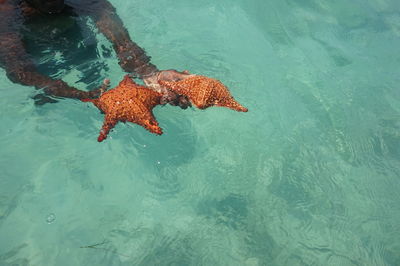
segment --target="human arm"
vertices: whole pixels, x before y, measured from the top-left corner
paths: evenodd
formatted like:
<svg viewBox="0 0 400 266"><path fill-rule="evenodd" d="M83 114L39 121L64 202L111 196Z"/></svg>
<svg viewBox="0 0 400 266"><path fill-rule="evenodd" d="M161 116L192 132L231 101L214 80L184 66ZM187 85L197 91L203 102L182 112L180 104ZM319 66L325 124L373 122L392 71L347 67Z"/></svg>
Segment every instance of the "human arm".
<svg viewBox="0 0 400 266"><path fill-rule="evenodd" d="M142 79L152 75L160 70L150 62L150 58L142 48L132 41L128 32L124 26L122 21L116 13L116 11L112 4L105 0L99 0L92 4L91 2L91 7L86 8L86 12L94 21L100 32L111 42L118 57L120 66L127 72L136 74Z"/></svg>
<svg viewBox="0 0 400 266"><path fill-rule="evenodd" d="M150 62L151 58L146 54L145 50L140 47L134 42L132 40L122 21L116 12L115 8L106 0L100 0L95 2L97 3L89 7L84 8L85 12L93 19L100 32L111 42L118 57L120 66L127 72L133 73L139 76L145 83L149 87L163 94L162 100L162 104L169 103L172 105L178 105L182 108L186 109L191 104L186 97L178 95L171 91L161 86L158 82L160 79L165 81L178 80L184 79L188 76L188 72L179 72L175 70L159 70L155 65Z"/></svg>
<svg viewBox="0 0 400 266"><path fill-rule="evenodd" d="M22 21L21 15L18 8L14 3L15 1L6 1L0 1L0 65L4 68L9 79L14 82L24 85L36 87L38 89L43 89L46 94L58 97L76 98L80 99L85 98L90 98L98 95L98 91L93 91L89 92L79 90L70 86L62 80L53 79L38 72L35 65L25 50L19 31Z"/></svg>

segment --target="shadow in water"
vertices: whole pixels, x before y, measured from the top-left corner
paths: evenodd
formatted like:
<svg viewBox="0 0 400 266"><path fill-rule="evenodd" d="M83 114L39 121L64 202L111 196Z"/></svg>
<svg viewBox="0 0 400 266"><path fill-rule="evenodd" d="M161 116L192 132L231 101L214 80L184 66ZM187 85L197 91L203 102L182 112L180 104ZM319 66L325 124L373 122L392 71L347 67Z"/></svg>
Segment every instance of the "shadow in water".
<svg viewBox="0 0 400 266"><path fill-rule="evenodd" d="M236 230L245 227L245 220L248 214L248 204L246 199L242 196L235 194L230 194L222 199L205 200L199 203L197 209L197 213L211 219L214 219L216 223L221 224Z"/></svg>

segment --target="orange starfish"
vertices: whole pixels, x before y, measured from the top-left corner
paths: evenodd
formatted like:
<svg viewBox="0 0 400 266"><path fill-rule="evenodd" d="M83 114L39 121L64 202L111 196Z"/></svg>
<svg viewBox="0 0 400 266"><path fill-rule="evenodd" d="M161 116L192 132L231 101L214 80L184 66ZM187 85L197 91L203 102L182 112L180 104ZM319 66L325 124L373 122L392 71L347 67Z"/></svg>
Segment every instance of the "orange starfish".
<svg viewBox="0 0 400 266"><path fill-rule="evenodd" d="M136 84L127 74L117 87L106 92L96 99L84 99L83 102L91 102L106 114L103 125L98 138L99 142L103 141L107 136L109 132L119 121L124 122L131 122L142 126L149 131L156 134L161 135L162 131L153 115L152 110L156 105L160 104L161 94L146 87Z"/></svg>
<svg viewBox="0 0 400 266"><path fill-rule="evenodd" d="M193 75L180 81L167 81L159 80L159 84L181 95L186 95L194 105L201 109L207 108L211 106L220 106L229 108L238 111L247 113L248 109L239 104L232 96L226 86L225 86L219 81L208 77L197 75Z"/></svg>

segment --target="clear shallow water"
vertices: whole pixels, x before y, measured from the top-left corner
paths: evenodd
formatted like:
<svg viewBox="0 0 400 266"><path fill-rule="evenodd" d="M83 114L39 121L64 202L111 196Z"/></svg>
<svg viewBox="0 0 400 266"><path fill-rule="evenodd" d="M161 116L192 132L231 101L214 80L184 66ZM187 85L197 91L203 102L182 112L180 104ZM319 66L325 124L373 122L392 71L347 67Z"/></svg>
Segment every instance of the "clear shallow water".
<svg viewBox="0 0 400 266"><path fill-rule="evenodd" d="M218 78L227 84L236 98L251 110L245 114L219 108L183 111L173 107L157 107L155 114L165 134L161 137L150 134L138 126L119 124L106 141L100 144L95 140L104 117L92 106L72 100L36 107L30 97L36 94L32 88L11 84L0 69L0 265L400 265L400 233L400 129L400 6L398 1L239 1L175 1L172 7L169 1L112 1L134 39L153 56L153 62L161 68L186 69ZM104 53L110 46L102 36L95 35L99 56L70 69L61 52L52 57L65 69L53 74L80 88L90 87L107 77L116 85L123 75L114 56ZM103 66L96 77L90 70L95 66ZM81 247L104 242L95 249ZM43 65L49 57L42 56Z"/></svg>

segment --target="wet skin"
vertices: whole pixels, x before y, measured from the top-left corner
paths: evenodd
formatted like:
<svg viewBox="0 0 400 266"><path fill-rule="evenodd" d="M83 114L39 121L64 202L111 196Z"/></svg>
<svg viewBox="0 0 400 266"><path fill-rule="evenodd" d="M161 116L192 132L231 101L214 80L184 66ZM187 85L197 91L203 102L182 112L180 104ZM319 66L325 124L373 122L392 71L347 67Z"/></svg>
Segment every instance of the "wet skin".
<svg viewBox="0 0 400 266"><path fill-rule="evenodd" d="M106 0L82 0L76 1L72 4L66 5L63 0L27 0L23 1L13 0L0 0L0 37L0 66L4 68L9 79L13 82L42 89L46 94L51 96L81 99L98 97L101 91L100 89L89 91L82 91L70 86L62 80L53 79L41 73L27 51L22 34L24 28L27 21L40 17L56 20L66 16L80 17L82 16L90 18L95 24L101 33L111 42L118 57L120 66L126 71L144 80L145 84L163 94L162 103L169 103L186 109L190 104L186 97L177 95L158 84L158 80L181 80L191 75L186 72L180 72L173 70L160 70L150 62L150 57L146 55L145 51L132 41L120 18L116 14L115 8ZM34 34L42 34L40 31Z"/></svg>

